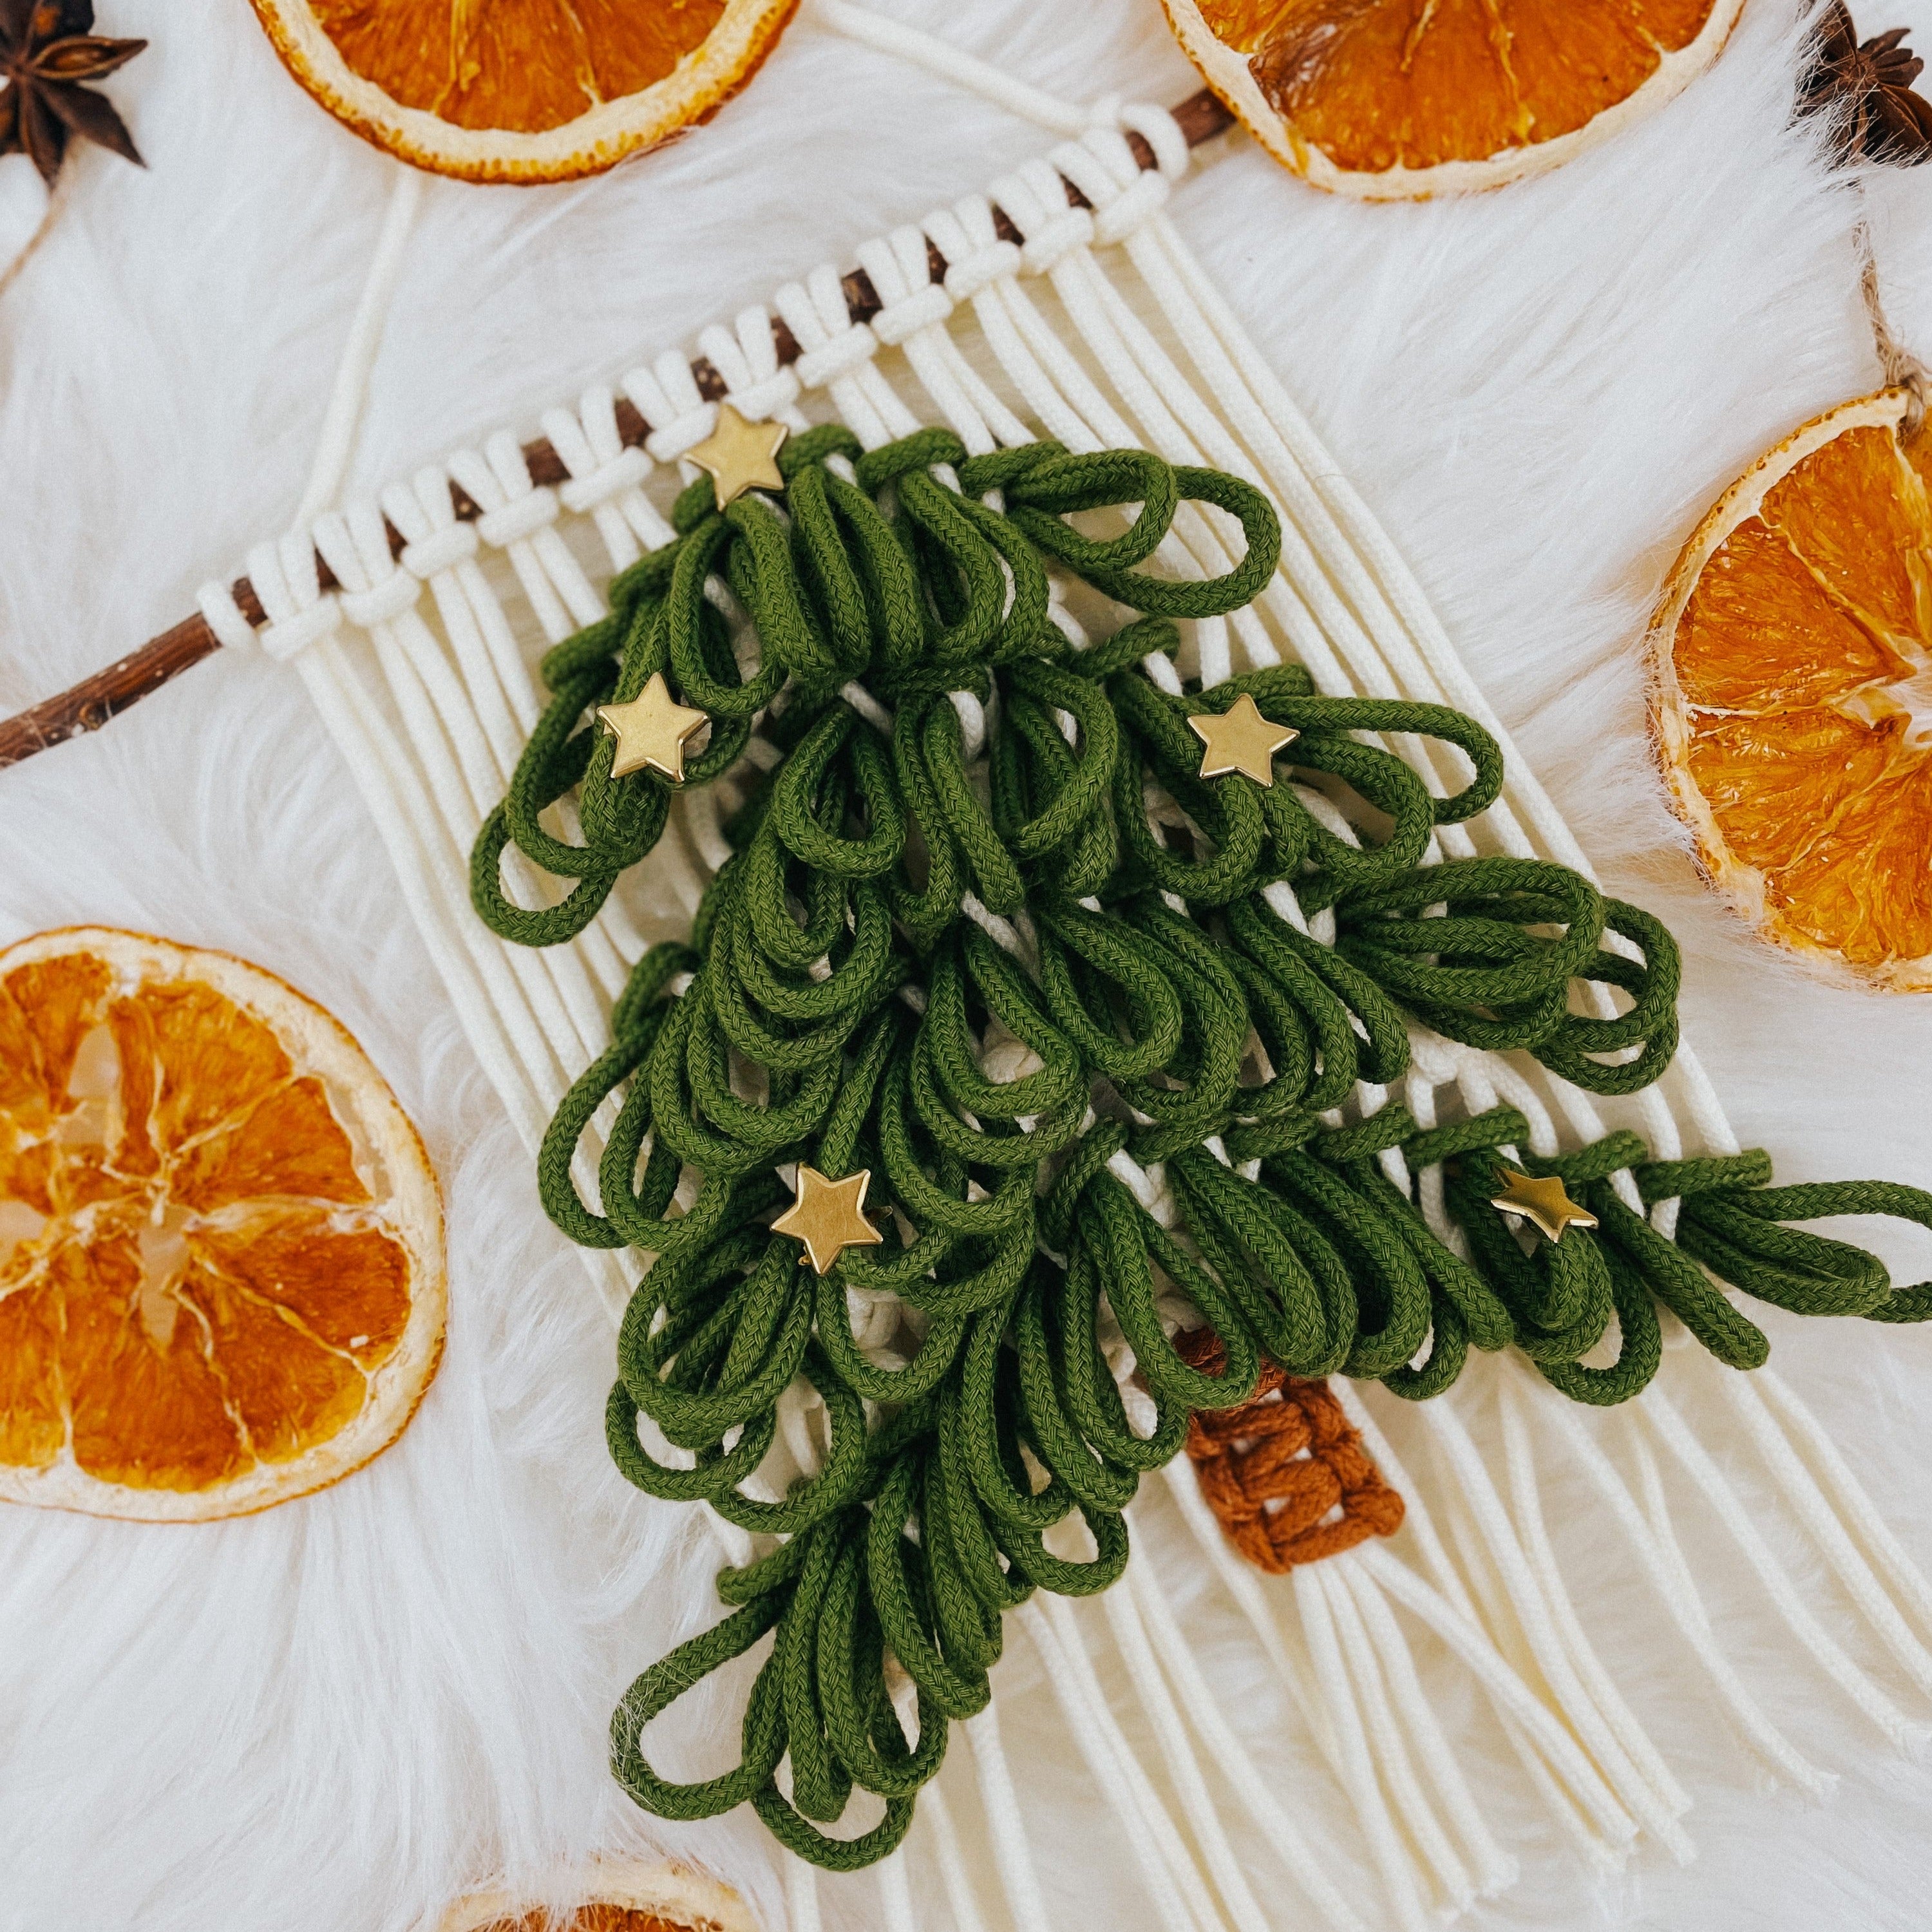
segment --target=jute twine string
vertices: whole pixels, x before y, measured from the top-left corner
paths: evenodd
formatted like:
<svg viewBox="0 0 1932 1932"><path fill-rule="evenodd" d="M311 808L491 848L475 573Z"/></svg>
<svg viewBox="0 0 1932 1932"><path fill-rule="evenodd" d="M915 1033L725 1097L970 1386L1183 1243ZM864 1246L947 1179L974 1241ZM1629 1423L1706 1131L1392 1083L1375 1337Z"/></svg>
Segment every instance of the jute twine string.
<svg viewBox="0 0 1932 1932"><path fill-rule="evenodd" d="M1890 1213L1932 1226L1932 1196L1882 1183L1773 1190L1764 1156L1657 1164L1634 1133L1543 1161L1510 1106L1424 1129L1398 1102L1337 1127L1359 1084L1400 1082L1417 1036L1528 1055L1588 1091L1624 1094L1654 1081L1676 1050L1679 955L1662 925L1560 865L1500 856L1429 862L1436 830L1480 814L1502 785L1502 758L1480 725L1442 706L1324 697L1292 665L1192 688L1174 668L1182 622L1240 609L1271 578L1280 532L1268 500L1238 479L1129 451L1075 456L1048 442L973 458L944 430L867 451L833 427L788 446L784 498L713 507L706 483L675 506L675 539L616 580L610 614L550 653L550 703L474 854L474 902L495 930L526 944L568 940L663 834L674 785L648 769L618 779L594 708L637 694L654 673L712 718L683 784L749 772L688 941L647 951L612 1014L612 1042L558 1109L538 1162L544 1207L573 1240L653 1256L621 1326L608 1440L626 1478L654 1496L701 1502L776 1546L718 1580L729 1615L640 1676L613 1718L613 1766L637 1802L665 1817L698 1818L747 1803L800 1856L841 1870L883 1858L902 1838L954 1722L985 1708L1007 1612L1035 1591L1090 1594L1121 1574L1138 1482L1258 1392L1346 1373L1419 1400L1448 1388L1475 1348L1517 1348L1565 1394L1597 1405L1629 1400L1658 1371L1660 1301L1727 1364L1755 1366L1769 1345L1711 1277L1790 1310L1909 1321L1932 1315L1932 1286L1897 1290L1874 1258L1787 1224L1833 1213ZM688 1784L665 1779L643 1750L644 1729L688 1688L766 1636L732 1772ZM865 1168L880 1246L847 1249L821 1277L772 1226L798 1161L835 1180ZM1190 717L1244 695L1299 734L1266 789L1241 776L1204 782ZM1519 1236L1490 1205L1508 1166L1558 1177L1600 1224L1550 1243ZM1240 532L1239 561L1218 578L1175 580L1144 569L1187 502ZM1296 1399L1312 1449L1370 1528L1390 1514L1316 1396ZM1076 651L1050 616L1049 572L1081 580L1124 610L1114 633ZM1468 782L1444 799L1378 740L1434 737L1461 753ZM816 1466L771 1483L783 1401L820 1414ZM510 842L564 887L548 908L511 902L500 868ZM607 1099L622 1097L589 1203L571 1175L578 1141ZM581 843L547 830L541 814L574 790ZM1678 1202L1674 1242L1628 1202ZM1115 1371L1125 1352L1151 1412L1131 1414ZM1174 1336L1204 1324L1221 1344L1211 1366ZM1590 985L1616 990L1616 1018L1577 1011ZM1331 829L1334 796L1364 830L1358 844ZM862 1829L843 1824L856 1792L875 1799ZM892 1692L908 1677L917 1694L909 1729Z"/></svg>
<svg viewBox="0 0 1932 1932"><path fill-rule="evenodd" d="M1853 232L1859 261L1861 291L1873 334L1875 349L1887 386L1905 389L1909 400L1900 432L1901 442L1909 444L1918 437L1926 417L1928 396L1932 394L1932 372L1893 332L1884 308L1869 219L1861 216Z"/></svg>

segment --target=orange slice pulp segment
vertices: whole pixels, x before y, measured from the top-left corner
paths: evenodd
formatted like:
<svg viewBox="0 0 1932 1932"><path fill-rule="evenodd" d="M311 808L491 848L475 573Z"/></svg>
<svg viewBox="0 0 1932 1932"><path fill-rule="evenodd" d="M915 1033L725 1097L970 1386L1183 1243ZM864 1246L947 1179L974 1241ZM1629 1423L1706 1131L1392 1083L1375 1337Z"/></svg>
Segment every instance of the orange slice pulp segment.
<svg viewBox="0 0 1932 1932"><path fill-rule="evenodd" d="M1696 833L1702 861L1715 882L1772 938L1870 982L1899 991L1932 989L1932 439L1901 441L1907 398L1896 390L1846 404L1807 424L1761 460L1714 507L1676 563L1652 626L1653 725L1676 803Z"/></svg>
<svg viewBox="0 0 1932 1932"><path fill-rule="evenodd" d="M100 928L42 934L0 953L0 1497L110 1515L190 1520L256 1510L333 1482L393 1441L418 1402L440 1358L445 1312L441 1214L434 1176L416 1132L360 1048L326 1013L270 974L229 956Z"/></svg>
<svg viewBox="0 0 1932 1932"><path fill-rule="evenodd" d="M1276 158L1318 185L1370 198L1410 198L1486 189L1554 165L1666 101L1717 57L1741 10L1743 0L1164 0L1178 36L1215 91Z"/></svg>
<svg viewBox="0 0 1932 1932"><path fill-rule="evenodd" d="M305 88L346 124L414 165L478 181L536 182L567 179L596 172L707 118L757 70L794 12L799 0L254 0L284 63Z"/></svg>

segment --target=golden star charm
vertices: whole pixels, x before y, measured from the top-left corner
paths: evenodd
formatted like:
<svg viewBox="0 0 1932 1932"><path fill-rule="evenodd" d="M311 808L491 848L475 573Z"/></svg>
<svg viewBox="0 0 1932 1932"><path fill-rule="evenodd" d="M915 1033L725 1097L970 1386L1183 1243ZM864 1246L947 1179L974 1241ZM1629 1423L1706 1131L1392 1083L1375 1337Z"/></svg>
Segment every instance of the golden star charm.
<svg viewBox="0 0 1932 1932"><path fill-rule="evenodd" d="M794 1204L772 1225L774 1231L802 1240L816 1274L828 1274L845 1246L880 1245L884 1238L865 1217L862 1210L872 1174L868 1168L841 1180L833 1181L802 1162L798 1166Z"/></svg>
<svg viewBox="0 0 1932 1932"><path fill-rule="evenodd" d="M706 712L680 704L671 696L662 674L654 672L638 698L628 703L599 706L597 716L617 737L617 748L612 766L612 776L621 777L649 766L674 782L682 782L684 747L710 721Z"/></svg>
<svg viewBox="0 0 1932 1932"><path fill-rule="evenodd" d="M711 436L685 453L690 461L712 476L716 506L721 511L752 488L782 491L784 480L776 464L776 455L790 434L785 424L769 422L749 422L727 402L718 405L716 424Z"/></svg>
<svg viewBox="0 0 1932 1932"><path fill-rule="evenodd" d="M1273 786L1274 754L1299 737L1298 730L1274 724L1261 714L1252 696L1244 692L1225 712L1191 715L1187 721L1204 746L1198 776L1208 779L1235 772L1242 772L1265 788Z"/></svg>
<svg viewBox="0 0 1932 1932"><path fill-rule="evenodd" d="M1504 1191L1490 1203L1502 1213L1520 1216L1531 1222L1548 1240L1558 1241L1568 1226L1595 1229L1599 1225L1598 1218L1570 1201L1560 1179L1553 1176L1538 1179L1505 1166Z"/></svg>

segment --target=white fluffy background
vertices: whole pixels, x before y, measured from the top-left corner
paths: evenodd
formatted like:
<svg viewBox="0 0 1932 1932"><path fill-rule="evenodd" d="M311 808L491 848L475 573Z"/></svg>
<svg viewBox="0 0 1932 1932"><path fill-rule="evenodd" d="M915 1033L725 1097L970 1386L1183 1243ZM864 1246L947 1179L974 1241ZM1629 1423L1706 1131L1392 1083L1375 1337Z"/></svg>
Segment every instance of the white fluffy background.
<svg viewBox="0 0 1932 1932"><path fill-rule="evenodd" d="M621 1684L676 1636L709 1621L709 1557L686 1522L626 1492L600 1446L609 1341L575 1262L538 1214L526 1164L442 1002L358 798L291 674L262 661L205 664L101 734L0 776L0 940L76 920L126 924L241 952L321 998L361 1036L426 1132L449 1200L453 1297L449 1357L421 1415L395 1450L332 1492L245 1522L183 1531L10 1511L0 1518L0 1925L8 1932L399 1932L467 1884L646 1838L602 1767L605 1718ZM1614 887L1666 914L1688 948L1689 1024L1746 1142L1771 1148L1783 1178L1932 1176L1932 1006L1826 988L1748 939L1698 888L1646 761L1636 643L1659 575L1708 500L1798 420L1876 383L1849 238L1858 200L1786 128L1795 0L1754 0L1719 66L1661 116L1548 179L1468 203L1369 208L1324 200L1240 146L1180 194L1181 224L1420 572L1476 673ZM114 86L151 170L80 153L49 236L0 302L0 712L45 696L160 628L294 508L390 178L390 164L329 122L284 76L243 0L99 0L100 29L154 41ZM752 89L682 146L582 186L532 192L430 184L374 380L357 478L371 485L658 348L1048 145L1038 130L819 30L806 12ZM1726 1620L1802 1747L1846 1776L1828 1808L1756 1791L1635 1581L1610 1569L1585 1612L1695 1790L1699 1862L1681 1870L1654 1848L1599 1887L1544 1844L1522 1888L1478 1916L1489 1926L1922 1927L1932 1780L1886 1754L1807 1670L1781 1678L1761 1630ZM1922 1559L1932 1560L1932 1336L1772 1318L1780 1364L1814 1402ZM1192 86L1153 0L880 0L1045 87L1176 100ZM1002 1670L1010 1744L1068 1772L1026 1785L1056 1924L1140 1925L1122 1854L1053 1730L1028 1651ZM1866 190L1897 321L1932 350L1932 175L1880 177ZM744 1814L686 1839L784 1922L766 1842ZM1905 23L1932 52L1932 0L1867 0L1863 30ZM1241 1646L1214 1642L1210 1662L1244 1710L1262 1695ZM874 1922L869 1884L826 1888L833 1926ZM1284 1927L1305 1916L1269 1864L1255 1875ZM1322 1799L1259 1743L1319 1831ZM1564 1546L1584 1566L1601 1539L1580 1512Z"/></svg>

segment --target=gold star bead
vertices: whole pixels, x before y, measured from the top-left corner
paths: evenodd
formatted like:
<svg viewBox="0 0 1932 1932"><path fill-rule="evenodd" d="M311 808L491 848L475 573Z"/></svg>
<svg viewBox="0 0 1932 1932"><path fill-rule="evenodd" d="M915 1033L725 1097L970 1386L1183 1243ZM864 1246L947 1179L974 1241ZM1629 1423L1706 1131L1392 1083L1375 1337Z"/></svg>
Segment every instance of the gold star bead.
<svg viewBox="0 0 1932 1932"><path fill-rule="evenodd" d="M845 1246L879 1245L884 1238L864 1216L863 1207L872 1174L868 1168L841 1180L832 1180L802 1162L798 1165L794 1205L772 1224L774 1231L802 1240L815 1272L822 1276L830 1271Z"/></svg>
<svg viewBox="0 0 1932 1932"><path fill-rule="evenodd" d="M1519 1216L1532 1222L1546 1239L1556 1243L1570 1226L1594 1229L1598 1226L1598 1219L1570 1200L1560 1179L1554 1176L1537 1179L1505 1165L1503 1192L1491 1199L1490 1204L1504 1214Z"/></svg>
<svg viewBox="0 0 1932 1932"><path fill-rule="evenodd" d="M716 423L712 435L686 452L688 460L712 477L716 506L720 512L752 488L782 491L784 481L775 459L790 434L784 424L748 421L727 402L718 405Z"/></svg>
<svg viewBox="0 0 1932 1932"><path fill-rule="evenodd" d="M682 782L684 749L689 740L710 722L706 712L680 704L671 696L662 674L654 672L638 698L628 703L606 705L598 707L597 718L615 734L618 743L610 775L620 778L649 766L674 782Z"/></svg>
<svg viewBox="0 0 1932 1932"><path fill-rule="evenodd" d="M1244 692L1225 712L1191 715L1187 721L1204 746L1198 776L1210 779L1234 772L1242 772L1265 788L1274 783L1274 756L1300 736L1298 730L1276 724L1262 716L1251 695Z"/></svg>

